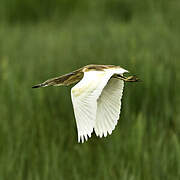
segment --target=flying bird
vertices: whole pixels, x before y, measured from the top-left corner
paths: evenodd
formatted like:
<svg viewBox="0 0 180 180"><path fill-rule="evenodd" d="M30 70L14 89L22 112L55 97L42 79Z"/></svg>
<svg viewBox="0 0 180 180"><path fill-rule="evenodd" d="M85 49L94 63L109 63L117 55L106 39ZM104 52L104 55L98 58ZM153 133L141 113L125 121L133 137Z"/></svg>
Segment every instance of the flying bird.
<svg viewBox="0 0 180 180"><path fill-rule="evenodd" d="M35 88L51 86L59 86L63 85L67 86L72 84L77 83L71 90L71 95L74 112L75 117L76 121L78 136L78 142L83 142L89 138L90 138L94 129L95 134L100 137L105 137L109 134L111 134L117 124L120 115L121 105L121 100L123 92L124 82L136 82L140 80L134 76L125 77L123 74L129 72L119 66L109 65L88 65L72 72L46 81L40 84L34 86L31 88Z"/></svg>

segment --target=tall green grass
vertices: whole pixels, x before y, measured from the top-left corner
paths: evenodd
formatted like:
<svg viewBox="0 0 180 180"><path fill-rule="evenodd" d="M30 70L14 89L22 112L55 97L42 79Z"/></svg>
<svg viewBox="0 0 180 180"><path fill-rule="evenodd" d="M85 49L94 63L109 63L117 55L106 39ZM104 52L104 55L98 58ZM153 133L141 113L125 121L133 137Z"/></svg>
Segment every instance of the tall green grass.
<svg viewBox="0 0 180 180"><path fill-rule="evenodd" d="M148 16L152 17L155 12L159 12L167 19L173 21L170 23L179 22L179 12L180 4L179 0L170 0L172 1L164 0L143 0L145 1L137 0L110 0L112 1L106 0L94 1L88 0L84 1L82 0L55 0L51 1L45 0L42 3L42 0L13 0L15 1L9 0L1 0L0 13L0 21L4 21L11 24L18 23L41 22L42 20L49 21L55 20L59 22L67 21L67 19L71 19L74 14L78 14L80 16L86 16L86 20L88 20L88 17L93 17L94 19L103 18L111 18L118 21L121 20L126 22L130 21L135 17Z"/></svg>
<svg viewBox="0 0 180 180"><path fill-rule="evenodd" d="M179 85L180 75L179 71L180 65L180 54L179 47L180 37L175 25L170 26L162 16L154 16L146 21L136 19L126 23L110 19L103 22L85 21L81 19L73 18L62 24L47 23L12 25L2 24L0 31L0 148L0 179L28 180L71 179L112 179L133 180L137 179L156 180L178 180L180 176L180 111ZM31 86L52 77L64 74L89 63L120 65L139 77L143 81L139 83L127 83L123 94L121 116L117 126L112 135L101 139L94 136L83 144L77 144L77 135L70 95L70 87L53 87L33 90Z"/></svg>

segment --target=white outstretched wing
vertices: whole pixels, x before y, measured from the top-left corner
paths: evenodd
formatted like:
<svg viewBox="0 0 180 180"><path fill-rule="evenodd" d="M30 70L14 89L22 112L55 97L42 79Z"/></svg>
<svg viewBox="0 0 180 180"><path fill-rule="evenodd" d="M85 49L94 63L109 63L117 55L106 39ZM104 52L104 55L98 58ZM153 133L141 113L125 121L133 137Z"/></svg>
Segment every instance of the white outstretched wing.
<svg viewBox="0 0 180 180"><path fill-rule="evenodd" d="M123 81L115 78L111 78L103 90L97 102L97 111L95 129L94 127L96 135L101 137L104 135L106 138L107 134L107 133L111 134L115 127L119 118L121 106L121 100L123 91L124 83Z"/></svg>
<svg viewBox="0 0 180 180"><path fill-rule="evenodd" d="M112 73L108 73L104 71L87 71L89 72L84 72L84 76L82 80L71 89L71 95L74 111L77 126L78 134L78 142L82 141L83 143L84 141L84 137L86 141L89 135L90 138L93 131L94 126L95 127L96 114L97 108L97 100L101 93L103 89L112 75Z"/></svg>
<svg viewBox="0 0 180 180"><path fill-rule="evenodd" d="M82 80L71 89L71 95L74 111L77 126L78 134L78 142L87 140L89 136L90 138L94 128L97 135L101 136L101 135L108 131L110 134L115 125L117 122L119 116L120 110L120 98L118 98L122 96L122 84L121 80L116 80L116 82L120 86L115 85L115 81L109 80L113 74L122 74L127 71L121 68L114 68L110 69L107 69L103 71L90 71L84 72L84 76ZM115 103L119 104L114 108L109 107ZM109 113L115 113L110 118L106 118L109 117ZM110 126L104 125L109 122L113 123ZM108 103L109 99L113 99L112 103ZM105 98L106 94L107 94L109 98ZM110 85L114 86L111 90ZM105 114L101 116L101 113L105 113ZM105 124L102 123L105 119ZM118 100L114 100L115 97ZM102 132L101 128L104 128ZM106 106L103 105L105 102ZM101 95L102 91L104 93ZM103 121L103 117L105 118ZM114 89L117 88L117 90Z"/></svg>

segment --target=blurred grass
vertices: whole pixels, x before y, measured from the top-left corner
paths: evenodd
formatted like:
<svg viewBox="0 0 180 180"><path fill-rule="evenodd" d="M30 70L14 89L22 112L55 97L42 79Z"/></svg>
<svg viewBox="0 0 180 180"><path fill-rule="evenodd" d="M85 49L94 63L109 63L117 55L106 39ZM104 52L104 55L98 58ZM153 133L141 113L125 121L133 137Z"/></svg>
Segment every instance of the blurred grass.
<svg viewBox="0 0 180 180"><path fill-rule="evenodd" d="M118 15L107 16L109 11L102 11L101 21L93 16L88 16L88 21L76 12L62 23L41 21L37 23L17 24L1 23L0 34L0 124L0 179L28 180L65 179L120 179L127 180L131 179L164 180L175 180L180 178L180 99L178 94L180 89L180 64L178 60L180 56L179 47L180 38L179 31L176 14L176 4L171 8L165 14L166 7L162 7L162 10L142 18L132 16L129 20L118 19ZM70 87L52 88L46 88L32 91L31 86L52 77L64 74L89 63L120 65L143 80L142 83L126 84L123 97L121 117L117 126L112 135L101 139L93 137L83 144L78 144L76 129L70 95Z"/></svg>

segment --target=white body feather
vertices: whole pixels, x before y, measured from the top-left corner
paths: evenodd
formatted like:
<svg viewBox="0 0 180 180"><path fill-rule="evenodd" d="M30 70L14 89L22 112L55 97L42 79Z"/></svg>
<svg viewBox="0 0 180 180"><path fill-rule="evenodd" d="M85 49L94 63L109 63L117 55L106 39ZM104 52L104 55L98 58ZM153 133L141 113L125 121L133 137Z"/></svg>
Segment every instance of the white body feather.
<svg viewBox="0 0 180 180"><path fill-rule="evenodd" d="M78 142L83 142L89 138L87 137L91 137L91 133L95 130L96 135L102 137L103 135L107 137L107 133L111 134L116 125L119 118L121 105L121 101L124 83L121 79L110 78L115 74L122 74L129 71L121 68L110 68L103 71L95 71L95 70L84 72L84 76L82 80L71 89L71 95L74 111L77 126L78 134Z"/></svg>

